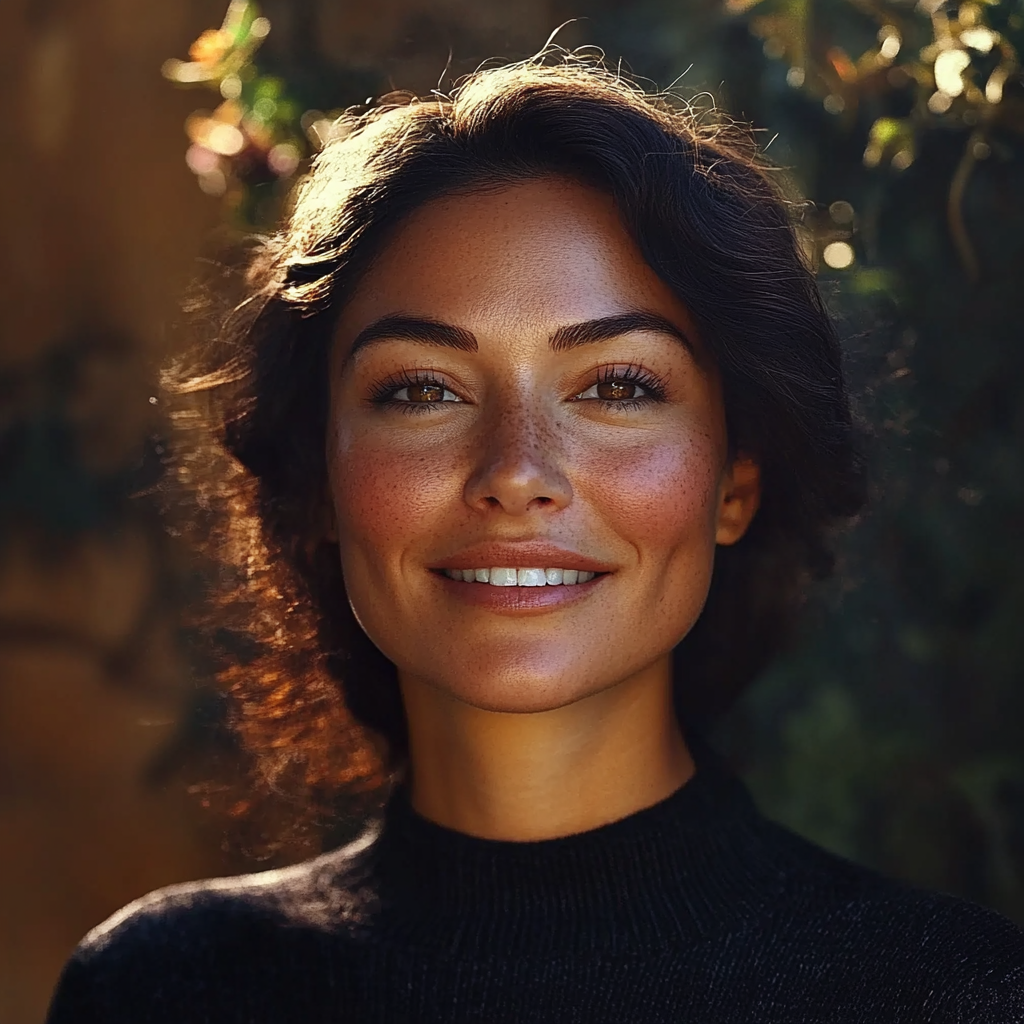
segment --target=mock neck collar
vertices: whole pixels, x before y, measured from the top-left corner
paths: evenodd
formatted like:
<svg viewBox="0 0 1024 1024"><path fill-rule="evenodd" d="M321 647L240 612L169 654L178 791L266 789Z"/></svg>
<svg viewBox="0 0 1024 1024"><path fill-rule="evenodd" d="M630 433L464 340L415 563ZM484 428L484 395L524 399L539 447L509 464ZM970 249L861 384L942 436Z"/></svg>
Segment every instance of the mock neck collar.
<svg viewBox="0 0 1024 1024"><path fill-rule="evenodd" d="M665 944L699 940L752 914L781 886L782 872L762 838L764 824L745 788L710 751L702 751L691 779L669 797L622 819L582 833L541 841L509 842L474 837L438 825L412 810L406 789L400 787L390 799L374 852L380 907L379 925L409 941L452 952L459 948L498 955L548 955L664 948Z"/></svg>

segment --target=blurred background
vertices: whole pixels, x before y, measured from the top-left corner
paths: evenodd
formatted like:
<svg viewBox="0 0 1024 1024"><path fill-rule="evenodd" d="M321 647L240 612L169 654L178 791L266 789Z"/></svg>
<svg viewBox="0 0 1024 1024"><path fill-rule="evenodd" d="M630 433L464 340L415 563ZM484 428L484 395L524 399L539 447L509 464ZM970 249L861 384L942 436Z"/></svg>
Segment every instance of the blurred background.
<svg viewBox="0 0 1024 1024"><path fill-rule="evenodd" d="M557 26L562 46L596 45L638 77L754 124L768 153L806 196L807 243L846 343L860 417L871 427L871 508L840 543L840 575L811 595L802 642L752 690L719 736L769 814L833 850L893 875L972 898L1024 922L1024 95L1024 4L1019 0L423 0L151 0L6 0L0 42L0 93L5 113L0 175L4 236L0 257L0 1024L39 1024L59 968L83 933L130 899L173 881L259 868L307 856L330 837L305 835L260 861L253 842L280 824L244 815L244 761L224 727L224 700L191 651L181 614L198 582L162 522L155 495L167 431L154 383L159 362L174 351L187 283L244 234L269 227L339 111L393 90L440 90L487 58L521 58L538 50Z"/></svg>

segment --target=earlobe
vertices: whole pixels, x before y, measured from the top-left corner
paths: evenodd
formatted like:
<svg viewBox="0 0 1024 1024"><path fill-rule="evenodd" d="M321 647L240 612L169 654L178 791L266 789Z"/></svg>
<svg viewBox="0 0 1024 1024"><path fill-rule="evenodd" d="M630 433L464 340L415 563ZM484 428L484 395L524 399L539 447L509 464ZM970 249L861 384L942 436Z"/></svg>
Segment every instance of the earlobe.
<svg viewBox="0 0 1024 1024"><path fill-rule="evenodd" d="M748 528L759 506L761 493L760 467L753 459L740 456L735 459L723 479L720 495L716 533L716 544L730 545L739 541Z"/></svg>

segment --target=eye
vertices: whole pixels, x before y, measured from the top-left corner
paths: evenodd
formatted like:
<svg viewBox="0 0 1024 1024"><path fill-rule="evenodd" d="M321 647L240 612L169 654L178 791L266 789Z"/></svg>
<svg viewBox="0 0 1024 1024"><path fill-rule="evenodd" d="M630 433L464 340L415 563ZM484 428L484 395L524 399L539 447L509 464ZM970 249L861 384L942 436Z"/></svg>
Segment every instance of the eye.
<svg viewBox="0 0 1024 1024"><path fill-rule="evenodd" d="M421 404L447 402L459 402L463 400L439 383L433 382L421 382L410 384L393 391L390 397L391 401L402 403Z"/></svg>
<svg viewBox="0 0 1024 1024"><path fill-rule="evenodd" d="M446 404L464 404L466 400L447 387L441 375L433 371L403 369L388 378L372 385L369 401L380 408L388 408L405 413L423 413L432 408L437 409Z"/></svg>
<svg viewBox="0 0 1024 1024"><path fill-rule="evenodd" d="M605 401L626 401L649 397L648 391L634 381L618 378L610 378L593 385L585 391L574 397L578 400L593 399Z"/></svg>

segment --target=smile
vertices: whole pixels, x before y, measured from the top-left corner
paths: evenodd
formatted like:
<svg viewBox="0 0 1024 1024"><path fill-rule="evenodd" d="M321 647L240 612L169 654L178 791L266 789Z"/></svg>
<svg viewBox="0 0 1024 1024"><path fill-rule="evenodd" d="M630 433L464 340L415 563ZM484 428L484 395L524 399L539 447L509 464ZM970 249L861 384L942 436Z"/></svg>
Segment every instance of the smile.
<svg viewBox="0 0 1024 1024"><path fill-rule="evenodd" d="M497 587L536 587L583 584L590 581L598 574L590 571L556 568L534 568L493 567L469 569L442 569L445 576L455 581L484 583Z"/></svg>

